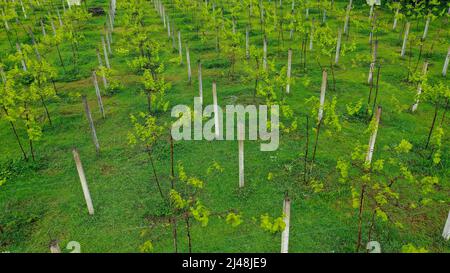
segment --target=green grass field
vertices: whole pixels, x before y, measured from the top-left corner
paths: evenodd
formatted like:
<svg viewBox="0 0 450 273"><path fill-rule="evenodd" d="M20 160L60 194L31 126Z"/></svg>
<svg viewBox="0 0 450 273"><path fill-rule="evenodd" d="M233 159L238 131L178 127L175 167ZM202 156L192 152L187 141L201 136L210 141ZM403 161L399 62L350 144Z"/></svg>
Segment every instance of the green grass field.
<svg viewBox="0 0 450 273"><path fill-rule="evenodd" d="M90 74L98 65L95 49L100 46L105 16L91 17L82 28L83 40L79 49L79 73L74 73L71 63L72 55L69 43L63 42L60 49L66 64L66 73L60 66L55 48L42 56L58 68L57 82L58 96L47 102L54 126L45 121L45 111L38 105L43 129L43 138L35 142L36 162L24 161L8 122L0 120L0 172L8 170L12 173L0 188L0 252L48 252L50 240L57 239L64 252L68 241L79 241L82 252L139 252L141 245L150 240L156 252L173 252L172 229L168 221L169 209L162 201L153 177L149 160L141 148L129 145L127 135L133 130L129 115L147 111L147 99L142 93L141 76L135 74L127 64L129 57L118 54L125 33L123 11L118 7L112 45L114 52L110 59L114 78L123 85L122 90L114 95L102 95L107 118L102 120ZM320 136L313 176L324 185L319 193L303 180L304 172L303 161L306 139L305 118L308 114L312 125L311 107L304 100L320 95L322 71L314 58L314 52L308 51L307 72L301 70L299 56L301 41L297 35L290 41L288 29L284 33L286 41L279 46L276 32L269 36L268 59L274 59L277 70L287 65L287 48L293 48L293 83L287 101L298 120L298 128L292 133L281 133L279 150L273 152L260 152L260 141L245 141L245 166L246 186L238 189L238 141L178 141L174 147L175 162L182 162L188 174L203 179L205 186L199 197L212 213L206 228L192 220L192 252L280 252L280 234L270 234L260 228L259 217L266 213L273 217L281 216L284 196L287 190L292 200L289 252L355 252L358 233L358 209L352 208L350 183L340 183L336 163L342 157L349 157L356 143L367 145L369 139L367 119L348 116L346 105L367 100L369 89L367 82L369 62L356 60L361 56L370 57L368 7L354 0L349 39L343 38L344 45L356 44L355 50L342 56L335 72L336 90L327 89L327 100L337 97L337 112L342 128L341 132L330 131L323 127ZM373 159L386 157L385 146L394 147L404 138L414 145L404 162L417 177L432 176L439 178L439 184L434 186L430 205L421 205L422 195L413 182L401 181L393 187L400 195L398 204L392 204L394 222L376 219L372 239L380 242L383 252L401 252L403 246L409 244L426 249L430 252L450 252L450 245L441 235L448 215L450 198L448 117L443 123L442 156L440 164L433 164L424 148L434 113L434 105L422 101L414 114L409 109L415 100L416 86L406 81L408 58L400 59L402 20L397 29L379 32L379 59L382 64L379 86L378 104L384 107ZM171 107L180 104L192 105L198 90L196 62L200 57L203 62L204 105L212 103L211 85L216 80L219 105L253 103L253 82L243 82L243 58L238 58L235 79L228 78L229 62L226 56L215 51L213 34L205 42L199 39L190 15L174 8L172 1L163 1L173 24L182 31L183 43L189 40L193 77L193 85L188 85L186 60L182 66L177 63L178 49L174 50L152 1L143 1L145 6L145 25L155 27L151 36L162 44L161 55L165 66L164 77L172 86L166 93ZM435 40L433 54L429 56L429 82L443 81L448 88L449 80L441 75L450 36L449 24L443 25L443 17L431 23L424 49L426 53ZM169 192L171 162L168 130L153 148L156 167L164 192ZM95 208L95 216L88 215L72 153L74 146L79 150ZM96 154L80 95L88 96L101 148L100 156ZM10 69L13 64L6 56L14 52L3 28L0 32L0 56ZM225 218L230 210L240 211L245 221L235 229L226 223ZM249 43L262 47L262 36L255 15ZM178 228L179 252L188 252L185 224L180 221ZM378 10L379 21L391 26L393 13L384 6ZM327 23L334 30L343 25L343 19L335 17L336 11L328 11ZM362 242L367 243L371 211L364 212ZM243 12L237 22L237 31L245 36L246 16ZM223 173L208 174L207 170L215 161L223 167ZM88 0L88 7L108 7L107 0ZM411 36L421 36L424 22L417 27L415 21L411 26ZM31 43L24 31L19 28L18 39L21 44ZM155 114L160 121L173 122L169 112ZM344 13L347 1L336 1L335 8ZM420 50L415 44L411 53L414 66ZM21 126L19 133L27 150L26 132ZM310 8L310 17L320 18L319 10ZM35 24L35 35L39 41L41 35L39 25ZM283 1L285 14L290 10L290 1ZM314 143L314 131L310 129L310 150ZM38 16L43 10L30 11L29 17ZM414 199L419 205L414 209L409 206ZM322 57L321 63L326 64L328 59ZM436 37L444 39L447 43L441 43ZM398 111L400 105L408 106Z"/></svg>

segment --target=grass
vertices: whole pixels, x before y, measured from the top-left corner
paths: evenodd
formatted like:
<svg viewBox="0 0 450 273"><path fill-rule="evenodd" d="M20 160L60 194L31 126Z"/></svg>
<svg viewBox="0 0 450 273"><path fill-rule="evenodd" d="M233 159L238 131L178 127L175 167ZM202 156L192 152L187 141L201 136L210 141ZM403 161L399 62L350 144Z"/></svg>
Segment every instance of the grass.
<svg viewBox="0 0 450 273"><path fill-rule="evenodd" d="M12 175L0 189L0 222L5 231L0 236L0 251L23 252L47 252L50 239L58 239L62 248L70 241L80 241L82 252L137 252L146 240L151 239L156 252L173 252L171 230L165 219L167 208L162 204L147 157L139 149L128 144L127 133L132 130L129 115L146 109L146 98L140 94L139 77L133 75L126 63L127 58L115 54L110 60L115 76L125 87L119 94L103 98L107 117L104 121L97 106L94 89L89 76L97 64L95 49L99 43L105 17L92 17L83 28L85 39L80 49L80 74L74 75L68 68L65 74L60 67L57 85L60 97L51 101L49 107L53 120L53 128L45 122L43 139L36 143L37 164L24 162L8 124L3 119L0 123L1 153L2 167L12 161ZM368 94L367 77L369 65L362 62L353 67L352 60L359 54L369 54L368 27L353 26L349 42L354 40L357 46L355 51L341 57L341 62L336 71L336 91L329 91L327 97L337 96L342 132L329 134L322 132L317 155L316 175L324 184L324 191L315 193L302 182L303 167L298 160L302 158L305 142L305 117L310 111L304 100L312 96L320 96L321 72L316 62L309 58L307 75L299 70L299 42L287 41L279 57L276 51L276 37L269 37L269 58L275 58L277 67L287 64L287 47L294 48L293 73L295 80L288 100L300 122L297 131L291 134L282 134L280 148L275 152L259 152L259 142L245 142L246 188L238 191L238 166L237 143L232 141L185 141L175 143L175 160L183 162L188 173L207 181L201 199L214 213L205 229L195 222L192 232L194 252L279 252L281 236L264 233L255 219L265 213L274 216L280 216L285 190L292 195L290 252L354 252L357 236L357 211L352 209L349 185L339 184L335 166L338 158L349 155L355 143L368 143L367 122L346 117L345 105L366 99ZM414 102L415 88L404 81L407 71L407 61L399 58L398 30L381 35L379 56L383 61L379 100L384 110L374 157L383 156L383 146L397 144L403 139L409 140L415 147L411 156L414 165L410 167L417 173L439 176L441 184L433 197L435 203L412 214L405 210L398 213L405 227L400 229L391 224L377 222L374 238L381 243L383 252L399 252L402 246L411 243L434 252L450 252L450 245L440 237L448 211L450 191L448 159L449 149L448 134L444 139L441 165L433 166L417 154L425 142L433 111L433 106L422 102L417 113L395 111L395 100L408 106ZM187 85L187 68L170 61L178 56L178 51L171 51L171 43L151 2L144 2L148 5L145 21L155 27L154 36L166 46L162 53L166 68L163 76L173 85L167 96L172 106L179 104L191 105L198 89L195 60L204 59L203 73L205 104L213 103L210 88L213 80L217 80L219 103L225 105L237 98L237 102L249 102L252 95L252 83L245 84L238 80L230 81L227 76L229 61L215 52L213 38L205 44L195 38L194 31L188 32L189 15L176 12L166 3L167 10L190 44L193 73L193 85ZM94 216L88 216L71 151L73 147L79 149L96 211ZM170 147L166 137L160 140L155 149L156 165L165 191L169 190L170 160ZM89 128L78 93L88 95L101 147L101 154L97 156L91 140ZM435 44L435 53L430 60L430 78L438 81L448 45ZM244 223L236 229L225 224L224 215L230 210L237 210L243 213ZM121 28L121 13L119 9L113 47L117 47L125 29ZM180 251L188 252L184 227L178 226ZM3 30L0 41L2 60L11 51ZM369 11L358 4L352 18L364 21ZM216 160L224 169L224 173L207 175L206 170ZM397 187L401 195L410 196L418 195L406 183ZM71 59L70 44L64 43L61 48L67 68ZM55 50L44 56L56 66L60 63ZM342 23L332 13L327 15L329 24L334 28ZM251 43L262 45L259 30L252 31ZM89 6L107 6L107 0L88 1ZM440 25L436 22L431 25L429 35L434 38ZM380 20L391 21L392 15L384 9ZM244 33L245 19L243 15L237 30ZM163 121L172 121L168 113L157 115ZM304 87L302 81L306 75L312 83ZM267 180L269 171L274 173L274 180ZM346 1L339 1L338 7L343 10ZM25 33L20 33L21 43L26 41ZM412 33L420 35L420 31L412 27ZM25 131L20 131L21 138L25 139ZM443 128L448 131L448 119ZM416 47L412 54L417 57Z"/></svg>

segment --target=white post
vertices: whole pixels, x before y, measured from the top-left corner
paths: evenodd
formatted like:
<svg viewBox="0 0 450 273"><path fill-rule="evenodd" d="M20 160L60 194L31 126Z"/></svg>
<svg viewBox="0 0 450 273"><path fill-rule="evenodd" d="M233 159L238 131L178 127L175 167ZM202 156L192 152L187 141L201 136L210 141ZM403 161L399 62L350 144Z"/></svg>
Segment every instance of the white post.
<svg viewBox="0 0 450 273"><path fill-rule="evenodd" d="M417 90L417 98L415 103L412 107L412 112L415 112L417 110L419 103L419 98L422 92L422 84L419 82ZM427 73L428 67L428 63L429 62L425 61L422 72L423 77L425 77Z"/></svg>
<svg viewBox="0 0 450 273"><path fill-rule="evenodd" d="M2 11L2 15L4 22L5 28L8 32L10 30L7 20L5 18L5 14L3 10Z"/></svg>
<svg viewBox="0 0 450 273"><path fill-rule="evenodd" d="M186 46L186 56L187 62L188 76L188 80L190 85L192 81L192 75L190 74L192 74L191 70L190 57L189 48L190 47Z"/></svg>
<svg viewBox="0 0 450 273"><path fill-rule="evenodd" d="M111 54L112 56L112 52L110 38L106 30L105 36L108 50L109 54Z"/></svg>
<svg viewBox="0 0 450 273"><path fill-rule="evenodd" d="M336 49L335 64L337 65L339 62L340 53L342 36L341 30L339 28L338 33L337 44Z"/></svg>
<svg viewBox="0 0 450 273"><path fill-rule="evenodd" d="M367 164L370 164L372 161L373 154L375 146L380 119L381 117L382 109L379 105L375 118L375 127L370 138L369 143L368 154L367 152L366 160L365 160Z"/></svg>
<svg viewBox="0 0 450 273"><path fill-rule="evenodd" d="M266 70L267 70L267 39L266 35L264 35L263 46L263 69Z"/></svg>
<svg viewBox="0 0 450 273"><path fill-rule="evenodd" d="M426 23L425 25L423 34L422 39L425 40L427 36L430 22L431 18L430 14L427 18Z"/></svg>
<svg viewBox="0 0 450 273"><path fill-rule="evenodd" d="M42 28L42 33L44 37L48 34L46 34L45 26L42 20L40 20L41 30Z"/></svg>
<svg viewBox="0 0 450 273"><path fill-rule="evenodd" d="M95 71L93 71L93 81L97 98L99 107L103 118L105 118L105 113L102 101L100 90L98 85L97 76Z"/></svg>
<svg viewBox="0 0 450 273"><path fill-rule="evenodd" d="M101 66L102 68L103 64L100 52L98 48L96 50L96 54L98 59L99 65L100 68Z"/></svg>
<svg viewBox="0 0 450 273"><path fill-rule="evenodd" d="M449 240L450 238L450 211L444 228L442 236L443 236L445 240Z"/></svg>
<svg viewBox="0 0 450 273"><path fill-rule="evenodd" d="M245 133L244 124L238 121L238 136L239 156L239 187L242 188L244 187L244 145ZM246 120L242 121L245 122L245 121Z"/></svg>
<svg viewBox="0 0 450 273"><path fill-rule="evenodd" d="M220 138L220 129L219 116L218 101L217 96L217 92L216 81L213 81L212 91L213 95L213 104L214 110L215 128L215 135L217 140L221 139Z"/></svg>
<svg viewBox="0 0 450 273"><path fill-rule="evenodd" d="M391 29L395 30L397 26L398 17L399 11L399 9L397 9L394 16L393 28Z"/></svg>
<svg viewBox="0 0 450 273"><path fill-rule="evenodd" d="M103 51L105 59L106 66L109 70L111 68L110 66L108 54L106 46L104 37L102 36L101 40L102 42Z"/></svg>
<svg viewBox="0 0 450 273"><path fill-rule="evenodd" d="M287 197L286 197L283 204L283 220L285 224L285 228L282 233L281 238L281 253L288 253L289 245L289 238L290 220L290 216L291 200Z"/></svg>
<svg viewBox="0 0 450 273"><path fill-rule="evenodd" d="M311 27L310 32L310 37L309 50L312 51L313 49L314 32L314 20L313 18Z"/></svg>
<svg viewBox="0 0 450 273"><path fill-rule="evenodd" d="M76 165L82 187L83 192L86 202L89 214L92 215L94 214L94 209L88 186L86 179L81 161L77 150L73 148L73 154Z"/></svg>
<svg viewBox="0 0 450 273"><path fill-rule="evenodd" d="M247 26L246 31L246 58L248 59L250 58L249 43L249 30Z"/></svg>
<svg viewBox="0 0 450 273"><path fill-rule="evenodd" d="M27 15L26 10L25 8L22 0L20 0L21 8L25 19L27 19Z"/></svg>
<svg viewBox="0 0 450 273"><path fill-rule="evenodd" d="M448 51L444 64L442 72L442 74L445 78L446 76L450 60L450 48L449 46Z"/></svg>
<svg viewBox="0 0 450 273"><path fill-rule="evenodd" d="M21 62L23 70L23 71L27 71L27 67L24 59L23 56L21 49L21 47L19 43L16 43L16 48L18 52L21 56Z"/></svg>
<svg viewBox="0 0 450 273"><path fill-rule="evenodd" d="M171 31L169 18L167 15L167 31L169 39L171 35Z"/></svg>
<svg viewBox="0 0 450 273"><path fill-rule="evenodd" d="M60 248L57 240L52 240L50 244L50 253L55 254L61 253L61 249Z"/></svg>
<svg viewBox="0 0 450 273"><path fill-rule="evenodd" d="M0 75L2 79L3 83L6 83L6 76L4 72L3 67L0 66Z"/></svg>
<svg viewBox="0 0 450 273"><path fill-rule="evenodd" d="M373 76L375 69L375 65L377 57L378 44L378 40L377 39L374 43L372 58L372 63L371 61L369 72L368 82L370 85L373 81Z"/></svg>
<svg viewBox="0 0 450 273"><path fill-rule="evenodd" d="M86 96L82 96L82 99L87 117L91 130L92 138L96 149L97 155L100 151L100 147L96 133L96 132L92 116L89 106Z"/></svg>
<svg viewBox="0 0 450 273"><path fill-rule="evenodd" d="M345 20L344 25L344 34L348 35L348 29L349 21L351 6L351 5L350 3L347 7Z"/></svg>
<svg viewBox="0 0 450 273"><path fill-rule="evenodd" d="M320 123L323 117L324 107L325 99L327 84L327 72L324 68L323 72L321 89L320 98L320 104L318 112L318 122Z"/></svg>
<svg viewBox="0 0 450 273"><path fill-rule="evenodd" d="M180 65L184 64L183 63L182 58L182 49L181 34L179 30L178 32L178 45L179 51Z"/></svg>
<svg viewBox="0 0 450 273"><path fill-rule="evenodd" d="M203 91L202 74L202 69L201 62L202 61L198 60L198 72L199 88L199 95L201 104L203 104Z"/></svg>
<svg viewBox="0 0 450 273"><path fill-rule="evenodd" d="M407 43L410 27L410 22L407 22L405 31L404 36L402 48L401 53L401 57L404 57L406 49Z"/></svg>
<svg viewBox="0 0 450 273"><path fill-rule="evenodd" d="M287 78L286 93L289 94L290 92L290 86L291 74L292 58L292 49L289 49L288 54L288 61L287 74Z"/></svg>

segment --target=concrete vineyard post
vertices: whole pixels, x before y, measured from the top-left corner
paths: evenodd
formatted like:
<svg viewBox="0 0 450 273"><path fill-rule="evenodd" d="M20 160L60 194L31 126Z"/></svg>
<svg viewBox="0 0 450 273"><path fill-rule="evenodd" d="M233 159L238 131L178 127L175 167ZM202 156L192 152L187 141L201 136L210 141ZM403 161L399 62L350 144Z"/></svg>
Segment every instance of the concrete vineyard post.
<svg viewBox="0 0 450 273"><path fill-rule="evenodd" d="M320 104L318 112L318 123L320 123L323 117L324 108L326 92L327 84L327 72L324 68L323 72L321 89L320 98Z"/></svg>
<svg viewBox="0 0 450 273"><path fill-rule="evenodd" d="M286 93L289 94L290 92L290 86L291 74L292 58L292 49L289 49L288 54L288 61L287 74L287 78Z"/></svg>
<svg viewBox="0 0 450 273"><path fill-rule="evenodd" d="M23 57L23 55L20 44L18 43L16 43L16 48L18 53L20 54L21 58L21 62L23 71L27 71L27 67L25 61Z"/></svg>
<svg viewBox="0 0 450 273"><path fill-rule="evenodd" d="M179 51L180 65L184 64L183 63L182 56L182 49L181 34L179 30L178 32L178 47Z"/></svg>
<svg viewBox="0 0 450 273"><path fill-rule="evenodd" d="M445 225L444 228L442 236L443 236L445 240L449 240L450 238L450 212L449 212L447 220Z"/></svg>
<svg viewBox="0 0 450 273"><path fill-rule="evenodd" d="M213 81L212 87L213 99L214 114L215 128L215 133L216 139L218 139L220 138L221 130L219 120L219 112L218 105L217 90L216 81Z"/></svg>
<svg viewBox="0 0 450 273"><path fill-rule="evenodd" d="M450 60L450 48L449 46L446 58L444 64L442 72L442 74L445 78L447 74L447 73Z"/></svg>
<svg viewBox="0 0 450 273"><path fill-rule="evenodd" d="M100 110L101 113L103 118L105 118L105 114L104 107L102 101L102 99L99 86L98 87L98 82L96 73L97 72L93 71L93 81L97 98L98 103Z"/></svg>
<svg viewBox="0 0 450 273"><path fill-rule="evenodd" d="M27 15L25 7L22 0L20 0L21 7L23 14L24 18L27 19Z"/></svg>
<svg viewBox="0 0 450 273"><path fill-rule="evenodd" d="M405 55L406 49L408 38L410 27L410 22L407 22L406 25L406 27L404 35L403 43L401 51L401 57L404 57Z"/></svg>
<svg viewBox="0 0 450 273"><path fill-rule="evenodd" d="M97 155L100 151L100 147L97 136L93 120L89 106L86 96L82 96L82 99L84 106L87 118L90 126L92 137L96 149Z"/></svg>
<svg viewBox="0 0 450 273"><path fill-rule="evenodd" d="M378 40L375 40L373 48L372 56L372 60L370 66L368 79L368 83L371 84L373 81L373 75L375 70L375 66L377 58L378 44Z"/></svg>
<svg viewBox="0 0 450 273"><path fill-rule="evenodd" d="M417 97L416 101L412 107L412 112L415 112L417 110L419 103L419 98L422 92L422 84L419 82L417 89ZM428 69L428 65L429 65L427 61L426 61L423 66L422 75L425 77L427 73Z"/></svg>
<svg viewBox="0 0 450 273"><path fill-rule="evenodd" d="M376 113L375 120L375 126L371 135L369 142L369 146L366 158L366 163L369 164L372 162L373 154L375 146L377 136L379 125L380 120L382 111L382 108L379 106Z"/></svg>
<svg viewBox="0 0 450 273"><path fill-rule="evenodd" d="M245 177L244 170L244 146L245 132L244 125L243 123L238 121L238 134L239 162L239 188L243 188L245 183L244 179L245 181L244 175Z"/></svg>
<svg viewBox="0 0 450 273"><path fill-rule="evenodd" d="M247 26L246 31L246 58L248 59L250 58L249 43L249 30Z"/></svg>
<svg viewBox="0 0 450 273"><path fill-rule="evenodd" d="M263 44L263 69L266 70L267 70L267 39L266 35L264 35Z"/></svg>
<svg viewBox="0 0 450 273"><path fill-rule="evenodd" d="M202 75L202 71L201 60L199 60L198 63L198 78L199 84L198 82L199 86L199 95L201 104L203 104L203 90Z"/></svg>
<svg viewBox="0 0 450 273"><path fill-rule="evenodd" d="M191 69L190 58L189 48L190 47L186 46L186 57L187 63L188 75L188 79L190 85L192 82L192 73Z"/></svg>
<svg viewBox="0 0 450 273"><path fill-rule="evenodd" d="M281 236L281 253L288 253L289 251L289 237L290 221L290 217L291 201L289 197L286 197L283 204L283 220L285 224L285 228L282 233Z"/></svg>
<svg viewBox="0 0 450 273"><path fill-rule="evenodd" d="M428 17L427 15L427 19L425 25L423 34L422 39L425 40L428 34L429 26L431 18L430 14Z"/></svg>
<svg viewBox="0 0 450 273"><path fill-rule="evenodd" d="M3 69L4 68L0 66L0 75L3 83L5 84L6 82L6 77L5 73Z"/></svg>
<svg viewBox="0 0 450 273"><path fill-rule="evenodd" d="M397 26L398 19L399 9L397 8L396 12L395 12L393 25L392 29L395 30Z"/></svg>
<svg viewBox="0 0 450 273"><path fill-rule="evenodd" d="M313 49L314 33L314 20L313 18L310 31L310 35L309 50L312 51Z"/></svg>
<svg viewBox="0 0 450 273"><path fill-rule="evenodd" d="M94 209L91 197L86 179L84 171L79 155L78 151L76 149L72 149L74 150L72 151L77 170L82 188L87 207L88 209L89 215L94 215Z"/></svg>
<svg viewBox="0 0 450 273"><path fill-rule="evenodd" d="M342 33L340 29L338 31L338 35L336 49L335 64L337 65L339 63L340 51L341 47Z"/></svg>
<svg viewBox="0 0 450 273"><path fill-rule="evenodd" d="M49 249L50 247L50 253L55 254L61 253L61 250L59 244L57 240L52 240L50 243Z"/></svg>
<svg viewBox="0 0 450 273"><path fill-rule="evenodd" d="M104 55L105 59L106 66L109 70L111 68L110 66L108 54L105 41L104 37L102 36L101 38L103 50Z"/></svg>

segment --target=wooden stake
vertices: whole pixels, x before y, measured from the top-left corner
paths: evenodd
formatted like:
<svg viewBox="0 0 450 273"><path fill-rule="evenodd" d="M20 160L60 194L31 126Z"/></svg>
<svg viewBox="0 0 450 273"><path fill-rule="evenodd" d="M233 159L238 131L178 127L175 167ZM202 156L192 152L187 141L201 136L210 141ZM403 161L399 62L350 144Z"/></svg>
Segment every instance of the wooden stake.
<svg viewBox="0 0 450 273"><path fill-rule="evenodd" d="M77 149L73 149L73 154L80 180L83 192L87 206L89 214L94 216L94 209L88 186L83 168Z"/></svg>
<svg viewBox="0 0 450 273"><path fill-rule="evenodd" d="M239 124L238 122L238 136L239 156L239 187L242 188L243 188L245 183L244 180L244 145L245 133L244 124L240 122Z"/></svg>
<svg viewBox="0 0 450 273"><path fill-rule="evenodd" d="M92 135L92 138L96 149L97 155L100 151L100 147L96 133L96 132L93 120L89 106L86 96L82 96L82 99L84 106L86 114L90 127Z"/></svg>
<svg viewBox="0 0 450 273"><path fill-rule="evenodd" d="M372 161L373 154L377 136L378 129L382 111L382 108L379 106L377 110L376 116L375 119L375 126L374 131L373 131L369 141L369 146L367 155L365 160L367 164L370 164Z"/></svg>
<svg viewBox="0 0 450 273"><path fill-rule="evenodd" d="M284 214L283 220L285 224L285 228L282 233L281 238L281 253L288 253L289 245L289 238L290 220L290 216L291 200L287 197L286 197L283 204L283 216Z"/></svg>

